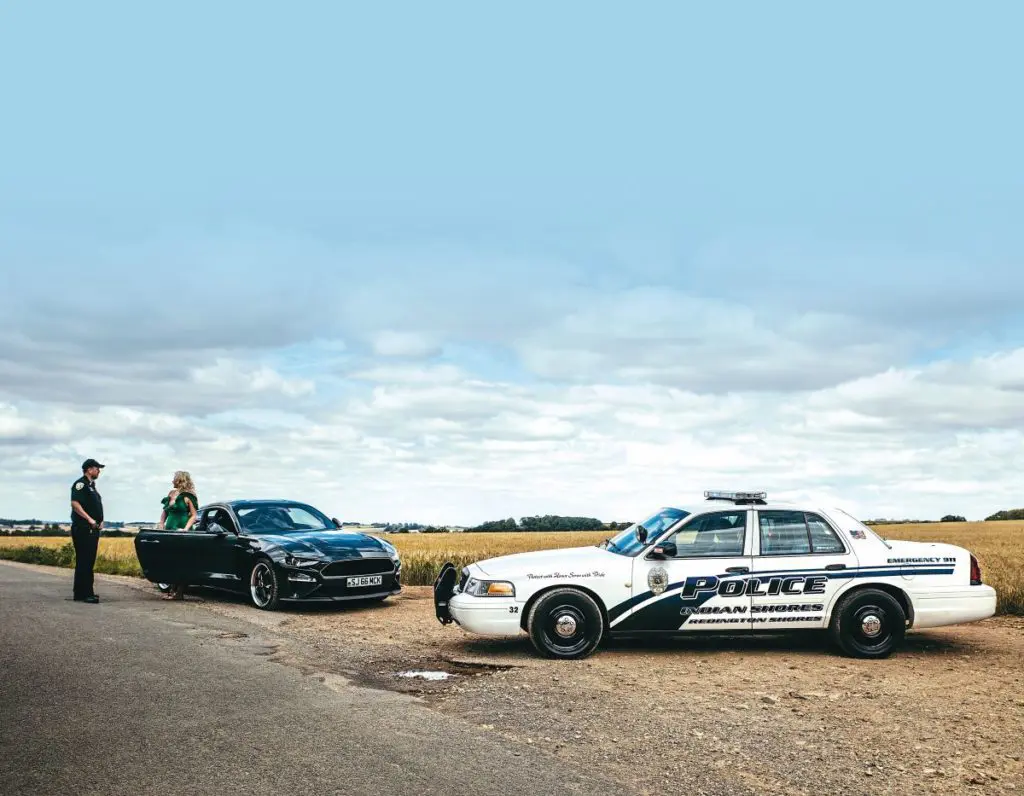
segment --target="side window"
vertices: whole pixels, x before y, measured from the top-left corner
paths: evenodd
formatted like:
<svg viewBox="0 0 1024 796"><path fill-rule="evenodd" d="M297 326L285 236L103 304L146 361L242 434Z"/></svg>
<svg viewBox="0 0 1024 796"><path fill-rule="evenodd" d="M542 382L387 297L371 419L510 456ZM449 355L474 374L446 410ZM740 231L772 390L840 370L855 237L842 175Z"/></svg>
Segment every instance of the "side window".
<svg viewBox="0 0 1024 796"><path fill-rule="evenodd" d="M675 542L677 549L676 558L699 557L717 557L738 556L743 555L747 510L714 513L701 516L688 523L665 541Z"/></svg>
<svg viewBox="0 0 1024 796"><path fill-rule="evenodd" d="M845 548L829 525L819 515L795 511L768 510L759 512L760 554L764 556L781 555L805 555L813 553L845 553Z"/></svg>
<svg viewBox="0 0 1024 796"><path fill-rule="evenodd" d="M810 536L813 553L845 553L845 548L831 527L819 516L815 514L807 513L806 518Z"/></svg>
<svg viewBox="0 0 1024 796"><path fill-rule="evenodd" d="M811 550L808 532L803 513L794 511L760 511L759 515L760 537L760 555L792 555L809 554Z"/></svg>
<svg viewBox="0 0 1024 796"><path fill-rule="evenodd" d="M221 526L226 530L230 532L237 532L234 523L226 511L220 508L213 508L204 513L202 524L202 531L210 532L210 526L215 524Z"/></svg>

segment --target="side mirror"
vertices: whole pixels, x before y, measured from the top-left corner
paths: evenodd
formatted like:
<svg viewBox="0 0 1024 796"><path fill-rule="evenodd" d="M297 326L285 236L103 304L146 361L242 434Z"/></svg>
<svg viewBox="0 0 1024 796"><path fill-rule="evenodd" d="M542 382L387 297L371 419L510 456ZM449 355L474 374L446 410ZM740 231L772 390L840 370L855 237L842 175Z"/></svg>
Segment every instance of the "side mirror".
<svg viewBox="0 0 1024 796"><path fill-rule="evenodd" d="M672 558L677 555L677 545L673 542L665 542L654 547L651 553L651 557L659 559Z"/></svg>
<svg viewBox="0 0 1024 796"><path fill-rule="evenodd" d="M220 525L216 523L211 523L208 527L208 532L212 533L220 537L225 537L228 533L227 529Z"/></svg>
<svg viewBox="0 0 1024 796"><path fill-rule="evenodd" d="M339 519L335 517L331 519L336 528L342 528L342 524L339 520Z"/></svg>
<svg viewBox="0 0 1024 796"><path fill-rule="evenodd" d="M639 525L635 531L636 537L639 543L643 544L646 542L648 535L648 531L644 525Z"/></svg>

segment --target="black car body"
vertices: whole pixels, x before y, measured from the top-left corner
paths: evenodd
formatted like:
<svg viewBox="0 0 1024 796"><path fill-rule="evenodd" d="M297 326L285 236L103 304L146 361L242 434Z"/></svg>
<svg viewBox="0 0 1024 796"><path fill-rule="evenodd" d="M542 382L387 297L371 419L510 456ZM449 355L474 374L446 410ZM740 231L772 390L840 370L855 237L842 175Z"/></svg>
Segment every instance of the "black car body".
<svg viewBox="0 0 1024 796"><path fill-rule="evenodd" d="M397 550L384 540L363 533L344 530L339 523L308 504L284 500L240 500L202 505L197 521L189 531L145 529L136 534L135 548L144 576L151 582L213 587L246 594L257 608L272 610L282 601L318 601L381 600L400 593L401 563Z"/></svg>

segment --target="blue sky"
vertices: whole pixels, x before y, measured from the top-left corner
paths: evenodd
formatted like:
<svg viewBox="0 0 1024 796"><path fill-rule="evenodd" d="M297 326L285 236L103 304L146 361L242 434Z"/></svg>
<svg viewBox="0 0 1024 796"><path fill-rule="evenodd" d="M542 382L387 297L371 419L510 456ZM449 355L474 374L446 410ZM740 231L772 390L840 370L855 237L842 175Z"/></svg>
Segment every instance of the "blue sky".
<svg viewBox="0 0 1024 796"><path fill-rule="evenodd" d="M0 11L0 69L5 107L0 166L0 344L0 513L63 517L67 482L87 455L111 460L105 479L115 517L151 516L172 470L189 469L210 498L269 492L301 496L351 518L458 522L549 512L634 518L656 505L735 485L841 500L865 516L983 515L1013 504L1020 451L1024 280L1017 36L1024 13L1013 4L868 4L845 10L805 2L706 9L678 4L523 4L500 10L480 4L93 3L23 4Z"/></svg>

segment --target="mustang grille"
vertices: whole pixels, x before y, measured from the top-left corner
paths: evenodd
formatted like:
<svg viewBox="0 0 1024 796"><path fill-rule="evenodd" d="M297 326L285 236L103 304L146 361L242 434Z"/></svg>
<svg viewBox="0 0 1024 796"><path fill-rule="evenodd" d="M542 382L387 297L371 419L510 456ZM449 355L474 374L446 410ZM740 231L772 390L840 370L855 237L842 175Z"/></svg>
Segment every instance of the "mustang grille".
<svg viewBox="0 0 1024 796"><path fill-rule="evenodd" d="M390 558L367 558L335 562L328 565L323 569L321 574L326 577L338 577L377 574L390 574L394 572L394 565Z"/></svg>

